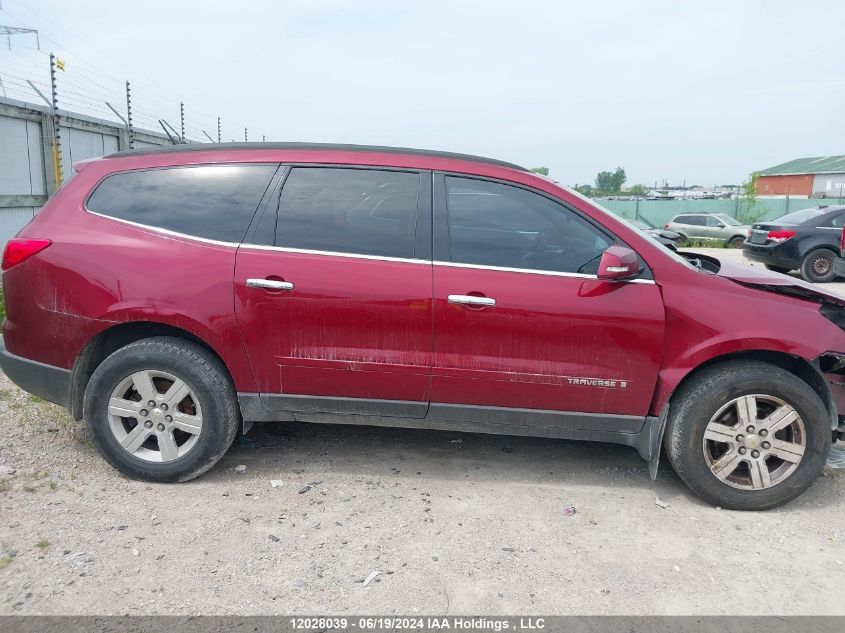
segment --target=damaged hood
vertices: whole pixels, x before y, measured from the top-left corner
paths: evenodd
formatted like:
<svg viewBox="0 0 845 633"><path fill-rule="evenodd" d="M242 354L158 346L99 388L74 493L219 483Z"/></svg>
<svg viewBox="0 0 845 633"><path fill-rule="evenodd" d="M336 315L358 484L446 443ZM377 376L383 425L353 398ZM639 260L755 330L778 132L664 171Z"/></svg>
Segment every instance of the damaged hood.
<svg viewBox="0 0 845 633"><path fill-rule="evenodd" d="M831 303L841 306L845 306L845 298L821 289L817 286L791 276L720 259L720 269L717 275L731 280L740 284L819 303Z"/></svg>

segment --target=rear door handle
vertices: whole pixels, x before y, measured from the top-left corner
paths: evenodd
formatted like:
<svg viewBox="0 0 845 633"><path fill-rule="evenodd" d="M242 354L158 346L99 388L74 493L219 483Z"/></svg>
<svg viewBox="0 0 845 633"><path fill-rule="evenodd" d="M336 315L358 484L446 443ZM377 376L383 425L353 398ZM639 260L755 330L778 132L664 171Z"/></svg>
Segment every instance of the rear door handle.
<svg viewBox="0 0 845 633"><path fill-rule="evenodd" d="M290 282L270 279L246 279L246 287L274 290L294 290L294 283Z"/></svg>
<svg viewBox="0 0 845 633"><path fill-rule="evenodd" d="M448 295L448 302L454 304L477 306L494 307L496 304L496 299L489 297L484 297L469 295Z"/></svg>

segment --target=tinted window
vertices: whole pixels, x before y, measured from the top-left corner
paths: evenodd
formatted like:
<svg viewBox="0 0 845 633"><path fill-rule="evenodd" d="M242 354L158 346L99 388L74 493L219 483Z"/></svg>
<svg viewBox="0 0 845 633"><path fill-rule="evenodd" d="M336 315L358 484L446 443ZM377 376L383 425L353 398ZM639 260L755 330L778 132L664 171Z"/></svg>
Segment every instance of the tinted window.
<svg viewBox="0 0 845 633"><path fill-rule="evenodd" d="M706 219L706 226L711 227L719 227L724 226L720 219L714 216L708 216Z"/></svg>
<svg viewBox="0 0 845 633"><path fill-rule="evenodd" d="M241 242L276 167L271 165L214 165L210 166L182 167L120 173L109 176L99 185L87 202L88 209L99 214L200 237L229 242Z"/></svg>
<svg viewBox="0 0 845 633"><path fill-rule="evenodd" d="M492 182L446 176L446 186L451 256L453 262L505 267L569 272L596 273L600 255L612 244L612 240L578 215L544 196L519 188Z"/></svg>
<svg viewBox="0 0 845 633"><path fill-rule="evenodd" d="M285 181L278 203L278 217L275 234L275 246L407 258L412 258L420 177L417 173L359 169L329 168L293 168Z"/></svg>

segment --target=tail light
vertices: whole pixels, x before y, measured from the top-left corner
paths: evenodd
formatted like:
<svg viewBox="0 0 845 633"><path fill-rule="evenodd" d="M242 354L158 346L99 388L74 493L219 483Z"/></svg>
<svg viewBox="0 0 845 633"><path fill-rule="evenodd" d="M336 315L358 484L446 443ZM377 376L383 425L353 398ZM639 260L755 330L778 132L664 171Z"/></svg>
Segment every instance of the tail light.
<svg viewBox="0 0 845 633"><path fill-rule="evenodd" d="M791 230L773 230L768 232L767 237L770 240L776 242L783 242L796 235L796 232Z"/></svg>
<svg viewBox="0 0 845 633"><path fill-rule="evenodd" d="M47 248L52 243L51 240L39 239L17 238L12 238L7 244L3 254L2 263L2 270L5 271L24 261Z"/></svg>
<svg viewBox="0 0 845 633"><path fill-rule="evenodd" d="M843 231L840 238L840 254L841 256L845 256L845 231Z"/></svg>
<svg viewBox="0 0 845 633"><path fill-rule="evenodd" d="M664 230L669 230L669 224L667 223L668 224L664 224Z"/></svg>

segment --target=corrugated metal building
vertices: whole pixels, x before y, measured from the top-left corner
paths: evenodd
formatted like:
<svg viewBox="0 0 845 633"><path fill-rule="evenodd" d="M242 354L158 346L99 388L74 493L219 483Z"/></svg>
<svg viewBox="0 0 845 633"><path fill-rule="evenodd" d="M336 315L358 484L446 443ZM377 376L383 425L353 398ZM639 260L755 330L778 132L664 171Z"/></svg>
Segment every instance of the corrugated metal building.
<svg viewBox="0 0 845 633"><path fill-rule="evenodd" d="M757 183L757 194L764 196L801 196L825 198L841 198L845 192L845 155L838 156L814 157L796 159L761 171Z"/></svg>
<svg viewBox="0 0 845 633"><path fill-rule="evenodd" d="M56 189L51 151L52 133L52 115L49 107L0 97L0 249L30 220ZM126 148L128 144L127 132L121 124L64 111L58 111L62 138L61 150L65 180L72 176L71 164L81 160L94 158ZM169 140L164 134L135 129L136 147L169 144Z"/></svg>

